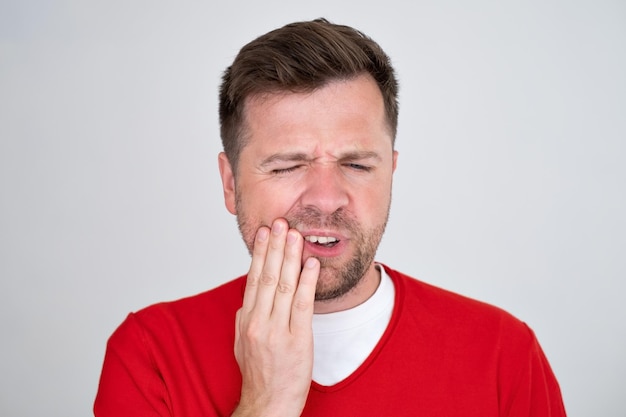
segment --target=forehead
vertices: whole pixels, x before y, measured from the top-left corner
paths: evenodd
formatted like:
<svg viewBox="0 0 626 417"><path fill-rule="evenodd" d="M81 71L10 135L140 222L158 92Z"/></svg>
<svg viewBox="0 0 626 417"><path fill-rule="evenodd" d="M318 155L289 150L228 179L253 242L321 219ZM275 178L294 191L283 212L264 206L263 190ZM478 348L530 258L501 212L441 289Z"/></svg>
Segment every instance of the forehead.
<svg viewBox="0 0 626 417"><path fill-rule="evenodd" d="M366 142L384 139L390 145L392 140L386 117L382 95L375 81L368 74L347 80L337 80L310 92L286 92L268 93L250 97L246 100L244 113L247 148L261 146L270 148L312 145L336 146L350 142Z"/></svg>

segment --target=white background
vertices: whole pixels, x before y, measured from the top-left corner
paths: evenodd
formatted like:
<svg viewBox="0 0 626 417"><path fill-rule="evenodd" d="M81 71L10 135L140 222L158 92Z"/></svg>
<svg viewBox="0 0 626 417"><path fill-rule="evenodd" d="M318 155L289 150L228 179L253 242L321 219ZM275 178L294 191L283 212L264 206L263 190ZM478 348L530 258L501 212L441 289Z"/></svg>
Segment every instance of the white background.
<svg viewBox="0 0 626 417"><path fill-rule="evenodd" d="M220 151L217 121L217 90L221 73L242 45L262 33L292 21L321 17L360 28L380 43L393 59L401 85L401 114L397 148L400 152L390 223L377 259L423 280L501 306L533 326L558 376L570 416L622 417L626 415L626 334L624 298L626 271L626 114L626 3L619 1L380 1L250 2L64 1L0 1L0 415L5 416L89 416L107 339L128 312L155 302L197 293L246 272L248 257L232 219L223 205L215 155Z"/></svg>

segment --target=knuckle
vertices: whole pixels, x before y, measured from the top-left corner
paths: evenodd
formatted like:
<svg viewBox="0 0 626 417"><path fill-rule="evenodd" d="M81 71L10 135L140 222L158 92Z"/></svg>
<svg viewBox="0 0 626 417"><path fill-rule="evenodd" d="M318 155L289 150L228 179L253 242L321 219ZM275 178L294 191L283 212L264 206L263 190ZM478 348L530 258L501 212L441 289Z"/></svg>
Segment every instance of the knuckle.
<svg viewBox="0 0 626 417"><path fill-rule="evenodd" d="M253 274L249 274L247 275L246 284L248 286L255 286L258 284L259 278Z"/></svg>
<svg viewBox="0 0 626 417"><path fill-rule="evenodd" d="M273 285L276 283L277 279L275 275L268 272L263 272L260 277L259 280L260 283L266 285Z"/></svg>
<svg viewBox="0 0 626 417"><path fill-rule="evenodd" d="M266 340L268 350L272 352L276 352L282 350L281 348L286 344L285 336L282 334L277 333L273 332L268 335L267 342Z"/></svg>
<svg viewBox="0 0 626 417"><path fill-rule="evenodd" d="M291 285L282 281L280 281L277 287L277 292L283 293L286 294L290 294L294 292L295 288Z"/></svg>
<svg viewBox="0 0 626 417"><path fill-rule="evenodd" d="M247 326L243 333L243 335L248 342L258 342L262 337L264 332L260 328L256 321L250 321Z"/></svg>
<svg viewBox="0 0 626 417"><path fill-rule="evenodd" d="M299 298L295 298L293 302L293 309L297 311L306 311L311 308L311 304L309 301Z"/></svg>
<svg viewBox="0 0 626 417"><path fill-rule="evenodd" d="M261 257L265 254L266 248L261 245L255 244L252 251L253 255L257 255L257 256Z"/></svg>

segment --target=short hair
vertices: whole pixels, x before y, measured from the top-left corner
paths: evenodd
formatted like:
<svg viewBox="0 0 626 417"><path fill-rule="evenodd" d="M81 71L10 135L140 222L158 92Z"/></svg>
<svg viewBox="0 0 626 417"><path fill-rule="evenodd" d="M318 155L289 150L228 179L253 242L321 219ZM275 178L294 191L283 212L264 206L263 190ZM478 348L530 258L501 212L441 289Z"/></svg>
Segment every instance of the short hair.
<svg viewBox="0 0 626 417"><path fill-rule="evenodd" d="M389 131L394 145L398 118L398 84L389 58L377 43L361 32L348 26L333 24L323 18L311 21L291 23L261 36L244 46L239 52L232 64L223 74L219 97L220 132L224 151L235 173L237 168L240 153L246 143L245 118L245 104L247 98L269 93L290 92L310 92L322 87L335 80L349 80L367 73L375 80L382 94Z"/></svg>

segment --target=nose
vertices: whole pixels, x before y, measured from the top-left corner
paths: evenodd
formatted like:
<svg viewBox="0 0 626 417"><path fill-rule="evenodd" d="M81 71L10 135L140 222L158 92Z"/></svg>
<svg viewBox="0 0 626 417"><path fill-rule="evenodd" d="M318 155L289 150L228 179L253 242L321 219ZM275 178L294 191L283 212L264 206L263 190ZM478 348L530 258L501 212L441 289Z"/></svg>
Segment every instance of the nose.
<svg viewBox="0 0 626 417"><path fill-rule="evenodd" d="M349 197L347 185L339 167L334 164L316 165L306 173L307 175L305 188L301 195L300 202L304 207L316 207L321 213L331 214L349 204Z"/></svg>

